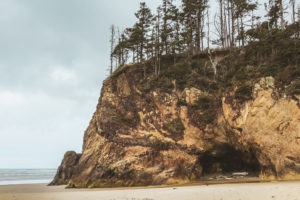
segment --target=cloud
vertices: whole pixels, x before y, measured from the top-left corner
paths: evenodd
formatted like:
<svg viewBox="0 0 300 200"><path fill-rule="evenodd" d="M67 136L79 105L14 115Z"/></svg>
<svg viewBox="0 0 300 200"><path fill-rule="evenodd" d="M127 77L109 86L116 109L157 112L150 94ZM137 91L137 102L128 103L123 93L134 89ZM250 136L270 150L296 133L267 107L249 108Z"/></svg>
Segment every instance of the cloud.
<svg viewBox="0 0 300 200"><path fill-rule="evenodd" d="M76 72L73 71L73 70L62 67L54 67L53 71L51 72L50 77L55 81L62 83L72 83L76 82L77 78Z"/></svg>
<svg viewBox="0 0 300 200"><path fill-rule="evenodd" d="M63 155L64 151L71 149L81 152L82 139L83 133L87 126L95 106L90 106L96 104L96 99L91 100L89 95L82 98L87 100L82 102L75 98L73 99L56 96L43 92L14 91L2 89L0 91L0 134L1 138L0 143L0 168L45 167L56 167ZM22 164L19 160L23 160ZM30 161L37 160L34 162Z"/></svg>
<svg viewBox="0 0 300 200"><path fill-rule="evenodd" d="M8 108L17 106L22 105L22 104L24 100L24 96L22 94L14 92L7 90L0 90L0 108Z"/></svg>
<svg viewBox="0 0 300 200"><path fill-rule="evenodd" d="M57 167L65 151L70 150L81 151L83 135L96 108L97 102L100 95L101 83L107 76L107 67L109 63L109 26L114 24L123 28L131 26L135 21L134 12L139 8L139 0L124 1L120 0L62 0L0 0L0 73L0 168L11 167L15 168L30 167ZM161 0L145 0L154 8Z"/></svg>

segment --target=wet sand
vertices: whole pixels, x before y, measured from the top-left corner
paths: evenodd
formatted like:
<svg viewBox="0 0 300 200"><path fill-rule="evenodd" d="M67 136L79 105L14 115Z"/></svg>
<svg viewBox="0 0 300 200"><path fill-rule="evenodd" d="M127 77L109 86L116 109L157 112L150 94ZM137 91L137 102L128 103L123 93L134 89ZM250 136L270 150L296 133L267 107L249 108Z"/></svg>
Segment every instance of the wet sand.
<svg viewBox="0 0 300 200"><path fill-rule="evenodd" d="M145 188L126 188L104 189L64 189L64 186L53 186L49 187L44 184L10 185L6 186L0 186L0 200L277 200L300 200L300 182L272 182L270 183L255 183L211 185L188 186L178 187L167 187L157 188L153 187Z"/></svg>

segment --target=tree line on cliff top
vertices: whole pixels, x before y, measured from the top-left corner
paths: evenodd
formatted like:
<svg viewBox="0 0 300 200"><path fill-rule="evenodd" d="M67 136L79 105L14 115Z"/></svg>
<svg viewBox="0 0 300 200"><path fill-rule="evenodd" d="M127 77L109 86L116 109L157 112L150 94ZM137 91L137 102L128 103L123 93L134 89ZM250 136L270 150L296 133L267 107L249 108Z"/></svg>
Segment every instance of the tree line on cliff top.
<svg viewBox="0 0 300 200"><path fill-rule="evenodd" d="M259 42L266 42L272 49L277 40L286 39L298 41L300 37L300 9L295 0L289 0L286 2L283 0L270 0L263 5L259 5L258 1L254 0L180 0L181 6L175 6L179 3L174 0L162 0L161 4L157 9L154 15L148 7L145 2L141 2L139 10L135 14L137 21L132 27L126 29L120 33L118 29L113 24L110 29L111 35L110 41L111 49L109 70L111 75L118 66L126 64L131 58L133 63L142 63L146 60L152 59L154 64L155 74L159 76L161 65L161 56L166 55L173 55L185 53L189 56L202 52L210 53L211 46L217 46L226 49L241 48L252 43L256 48L260 48ZM216 1L218 5L218 9L214 16L210 14L211 10L209 5L212 1ZM255 11L259 9L259 6L264 6L267 16L261 16L255 15ZM288 9L291 20L285 18ZM261 19L267 19L262 22Z"/></svg>

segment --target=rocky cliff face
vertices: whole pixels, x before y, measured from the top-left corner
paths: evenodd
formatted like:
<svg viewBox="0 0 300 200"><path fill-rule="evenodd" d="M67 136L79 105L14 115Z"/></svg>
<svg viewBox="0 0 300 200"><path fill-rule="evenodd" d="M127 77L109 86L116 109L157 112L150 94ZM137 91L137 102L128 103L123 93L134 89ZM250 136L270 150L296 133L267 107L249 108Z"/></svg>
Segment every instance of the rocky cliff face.
<svg viewBox="0 0 300 200"><path fill-rule="evenodd" d="M218 172L228 172L236 170L243 170L252 171L261 175L291 178L295 178L300 172L300 109L297 101L278 92L274 85L274 79L270 77L259 79L254 85L251 98L244 102L239 102L234 96L237 88L233 87L222 95L221 100L215 100L213 95L193 87L189 87L178 91L176 81L172 82L174 89L170 92L165 92L158 88L154 88L147 92L142 92L139 85L141 79L135 71L134 67L129 67L112 76L104 82L97 108L85 133L82 155L75 165L69 185L73 187L86 187L123 186L183 183L198 179L206 174Z"/></svg>
<svg viewBox="0 0 300 200"><path fill-rule="evenodd" d="M77 153L73 151L69 151L65 153L65 154L61 164L58 169L55 178L54 176L54 180L48 185L63 185L68 184L68 183L72 176L73 175L74 167L77 165L80 158L81 154L75 154Z"/></svg>

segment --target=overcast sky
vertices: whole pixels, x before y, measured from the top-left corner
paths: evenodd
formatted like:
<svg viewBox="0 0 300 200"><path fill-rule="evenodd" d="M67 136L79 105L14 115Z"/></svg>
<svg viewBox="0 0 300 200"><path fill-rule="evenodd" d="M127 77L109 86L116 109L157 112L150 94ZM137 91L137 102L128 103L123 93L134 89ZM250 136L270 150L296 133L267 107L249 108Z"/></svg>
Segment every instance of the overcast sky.
<svg viewBox="0 0 300 200"><path fill-rule="evenodd" d="M129 27L136 21L134 14L139 6L139 0L0 0L0 168L54 168L58 166L66 150L74 150L80 153L83 140L83 135L95 110L100 93L102 82L107 76L107 67L109 63L109 28L112 23L122 28ZM159 4L161 0L146 0L147 4L154 10ZM212 4L211 16L216 9Z"/></svg>
<svg viewBox="0 0 300 200"><path fill-rule="evenodd" d="M134 12L139 8L139 0L7 0L0 0L0 168L54 168L58 166L66 150L75 150L80 153L83 140L83 135L95 110L100 93L102 82L107 75L107 67L109 63L109 28L112 23L122 27L131 26L135 21ZM146 0L147 4L154 8L159 4L159 0Z"/></svg>

